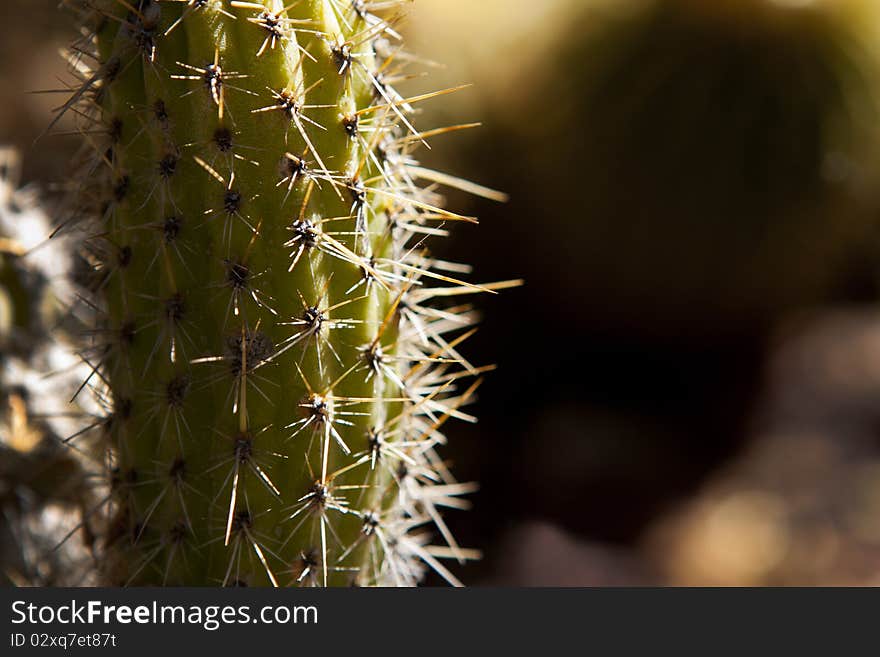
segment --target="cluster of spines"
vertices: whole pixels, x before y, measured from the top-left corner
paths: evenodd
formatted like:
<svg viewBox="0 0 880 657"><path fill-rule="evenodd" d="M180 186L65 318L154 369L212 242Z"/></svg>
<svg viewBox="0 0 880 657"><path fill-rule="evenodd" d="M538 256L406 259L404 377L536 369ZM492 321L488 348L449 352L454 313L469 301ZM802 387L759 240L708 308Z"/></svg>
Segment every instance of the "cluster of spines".
<svg viewBox="0 0 880 657"><path fill-rule="evenodd" d="M84 231L87 256L94 266L89 304L98 319L83 355L93 372L86 383L108 411L76 439L92 434L108 441L110 464L105 572L113 583L414 585L427 565L453 584L458 581L438 560L474 556L456 544L438 509L466 507L461 497L474 487L454 481L437 449L445 440L440 430L449 418L474 420L460 408L471 401L485 368L474 367L457 351L475 318L470 305L451 301L456 295L501 288L512 283L477 286L458 280L467 267L433 259L423 245L428 236L445 234L445 223L474 220L445 210L435 190L418 186L419 178L494 196L489 190L419 167L411 152L427 139L410 122L414 104L444 92L404 98L390 85L405 76L398 62L397 31L369 9L391 10L399 3L325 0L243 2L220 0L75 0L86 27L70 58L81 81L65 106L80 117L87 147L74 210ZM444 545L427 544L438 533Z"/></svg>

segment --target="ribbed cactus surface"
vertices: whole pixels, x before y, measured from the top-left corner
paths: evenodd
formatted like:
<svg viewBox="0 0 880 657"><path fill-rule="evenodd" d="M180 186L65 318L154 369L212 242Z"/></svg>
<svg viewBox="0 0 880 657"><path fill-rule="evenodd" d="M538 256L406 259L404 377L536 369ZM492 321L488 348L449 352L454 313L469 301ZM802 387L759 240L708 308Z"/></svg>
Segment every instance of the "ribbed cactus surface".
<svg viewBox="0 0 880 657"><path fill-rule="evenodd" d="M443 92L403 98L391 85L407 75L394 22L371 15L370 4L387 13L401 3L322 0L244 2L212 0L76 0L85 34L72 53L81 84L68 105L83 119L87 156L76 194L76 214L83 222L96 324L83 355L95 371L87 383L109 411L93 427L106 441L111 467L104 577L116 584L297 585L413 585L428 565L453 584L458 582L437 559L472 557L457 545L440 516L441 507L461 508L472 485L456 483L437 451L447 419L474 419L460 408L472 399L481 372L456 350L474 319L470 306L452 298L485 289L459 280L468 268L430 258L424 241L469 218L444 210L433 184L450 184L493 196L489 191L418 166L411 153L429 137L460 126L419 134L410 119L416 104Z"/></svg>

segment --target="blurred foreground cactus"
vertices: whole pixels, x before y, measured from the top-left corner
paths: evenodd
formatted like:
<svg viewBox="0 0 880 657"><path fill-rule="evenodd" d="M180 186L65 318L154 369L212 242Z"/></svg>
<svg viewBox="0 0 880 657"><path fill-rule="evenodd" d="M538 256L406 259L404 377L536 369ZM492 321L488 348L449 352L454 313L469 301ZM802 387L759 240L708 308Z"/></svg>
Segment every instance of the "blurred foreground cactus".
<svg viewBox="0 0 880 657"><path fill-rule="evenodd" d="M475 556L457 545L439 514L442 507L462 508L473 485L456 483L437 451L447 419L474 420L460 408L472 399L484 369L470 364L457 351L475 318L469 305L451 298L511 284L477 286L459 280L468 267L432 259L423 245L427 237L445 234L447 224L475 221L443 209L434 186L443 183L497 199L498 193L419 166L411 153L428 138L466 125L419 133L410 120L416 103L446 92L403 98L390 85L408 76L393 15L386 20L369 13L372 4L387 13L404 3L320 0L246 2L213 0L69 0L85 27L70 57L80 83L65 107L81 117L84 148L73 208L92 270L89 285L95 322L84 357L92 372L86 381L107 412L72 443L105 445L111 464L101 575L107 583L137 585L414 585L428 566L454 585L459 582L438 560ZM436 531L443 545L427 544Z"/></svg>

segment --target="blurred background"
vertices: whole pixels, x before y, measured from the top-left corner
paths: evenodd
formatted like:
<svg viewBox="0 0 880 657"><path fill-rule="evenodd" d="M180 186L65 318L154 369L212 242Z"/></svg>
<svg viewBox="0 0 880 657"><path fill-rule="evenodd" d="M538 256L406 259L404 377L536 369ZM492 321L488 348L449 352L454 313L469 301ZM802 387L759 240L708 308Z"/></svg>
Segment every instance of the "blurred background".
<svg viewBox="0 0 880 657"><path fill-rule="evenodd" d="M408 49L425 58L427 75L408 82L405 91L415 93L470 82L474 86L421 107L421 127L483 121L483 127L435 138L422 163L510 193L509 203L497 204L450 192L449 207L482 220L433 245L436 254L476 264L475 281L526 278L525 287L480 300L485 322L466 350L473 361L497 363L474 409L480 424L455 426L447 453L459 478L481 482L472 511L448 515L460 543L484 550L484 559L457 571L470 584L541 585L880 585L880 71L880 3L870 0L419 0L405 9ZM48 192L62 178L77 140L58 135L31 144L49 122L57 97L23 92L56 87L65 67L58 53L74 30L54 0L4 0L0 29L0 142L23 149L22 179ZM4 505L12 489L7 472L0 493Z"/></svg>

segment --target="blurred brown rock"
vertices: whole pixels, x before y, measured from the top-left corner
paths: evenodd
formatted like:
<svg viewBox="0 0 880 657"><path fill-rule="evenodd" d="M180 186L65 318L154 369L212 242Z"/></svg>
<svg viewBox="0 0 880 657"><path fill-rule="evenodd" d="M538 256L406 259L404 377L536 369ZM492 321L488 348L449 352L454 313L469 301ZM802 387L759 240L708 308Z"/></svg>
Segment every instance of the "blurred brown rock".
<svg viewBox="0 0 880 657"><path fill-rule="evenodd" d="M497 558L492 579L478 584L486 585L581 587L594 586L627 586L650 583L654 578L634 556L623 548L586 541L580 541L554 524L537 521L523 523L513 528L501 542L497 549Z"/></svg>
<svg viewBox="0 0 880 657"><path fill-rule="evenodd" d="M691 585L880 585L880 313L865 311L839 311L806 320L781 341L770 366L765 399L755 421L749 449L708 483L695 499L656 525L647 541L652 559L660 565L669 583Z"/></svg>

